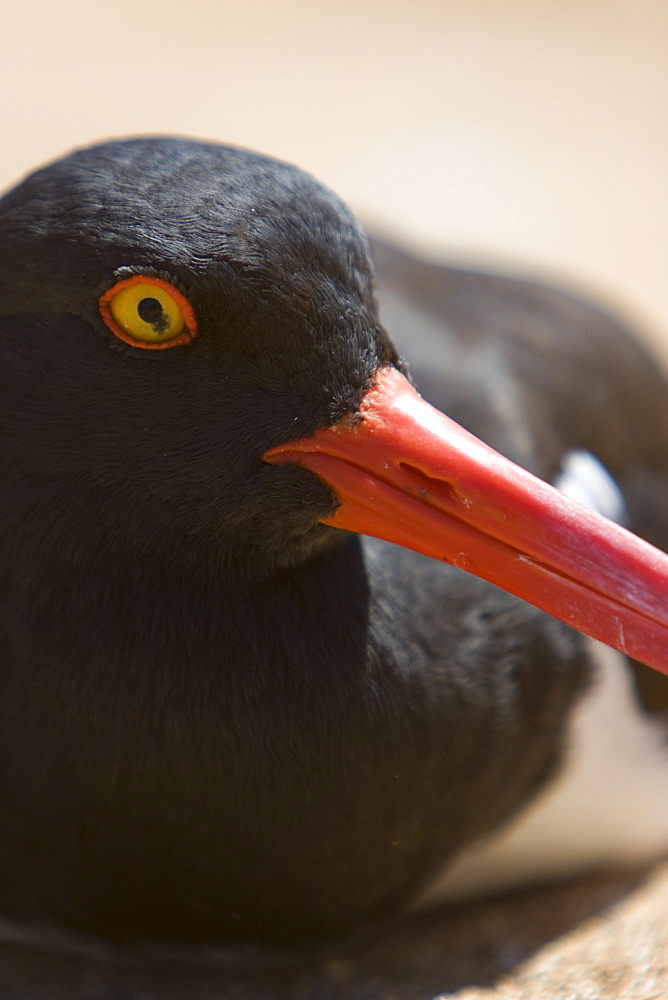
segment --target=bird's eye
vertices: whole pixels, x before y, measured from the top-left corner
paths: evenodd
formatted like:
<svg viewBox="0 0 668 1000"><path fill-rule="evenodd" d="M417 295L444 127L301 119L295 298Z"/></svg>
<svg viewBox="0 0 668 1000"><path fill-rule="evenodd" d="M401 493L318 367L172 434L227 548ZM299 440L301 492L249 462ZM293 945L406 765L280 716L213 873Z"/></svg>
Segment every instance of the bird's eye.
<svg viewBox="0 0 668 1000"><path fill-rule="evenodd" d="M136 347L152 349L160 349L188 343L197 335L197 324L193 309L186 297L172 284L162 279L148 275L134 275L116 283L100 297L99 306L102 318L111 331L124 342Z"/></svg>

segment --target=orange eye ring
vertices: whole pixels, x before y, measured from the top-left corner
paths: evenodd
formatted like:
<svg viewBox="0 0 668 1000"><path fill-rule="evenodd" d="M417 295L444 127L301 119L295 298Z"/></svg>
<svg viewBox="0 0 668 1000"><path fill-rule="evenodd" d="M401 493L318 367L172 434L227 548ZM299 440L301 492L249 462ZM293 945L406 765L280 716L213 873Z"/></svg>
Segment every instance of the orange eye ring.
<svg viewBox="0 0 668 1000"><path fill-rule="evenodd" d="M159 350L189 343L197 334L197 322L193 308L183 293L168 281L149 275L137 274L113 284L99 299L99 308L102 319L115 336L127 344L142 349Z"/></svg>

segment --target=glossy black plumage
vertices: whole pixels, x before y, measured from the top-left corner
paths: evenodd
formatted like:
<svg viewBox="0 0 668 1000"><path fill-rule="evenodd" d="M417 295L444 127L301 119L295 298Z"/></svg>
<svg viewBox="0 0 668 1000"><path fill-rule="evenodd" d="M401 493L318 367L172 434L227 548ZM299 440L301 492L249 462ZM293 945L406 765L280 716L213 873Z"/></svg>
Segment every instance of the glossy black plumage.
<svg viewBox="0 0 668 1000"><path fill-rule="evenodd" d="M0 202L0 396L2 403L0 550L2 647L0 865L0 912L11 917L131 942L300 944L345 937L394 917L425 886L449 856L517 811L557 768L569 712L590 680L584 641L562 625L480 581L408 551L324 527L317 522L335 504L331 491L303 469L261 463L267 447L311 433L354 410L379 366L402 363L378 318L365 237L340 201L298 170L251 153L181 140L155 139L106 144L40 171ZM534 286L416 264L388 248L378 247L380 310L406 357L413 329L442 342L442 358L411 366L426 395L492 444L545 477L555 478L563 451L580 446L597 453L628 491L630 513L665 487L668 423L664 385L643 352L605 316ZM99 316L96 299L118 278L135 272L165 275L189 296L201 330L193 344L154 355L114 340ZM546 381L555 351L572 377L572 399ZM645 530L665 543L659 503ZM620 398L614 430L600 404Z"/></svg>

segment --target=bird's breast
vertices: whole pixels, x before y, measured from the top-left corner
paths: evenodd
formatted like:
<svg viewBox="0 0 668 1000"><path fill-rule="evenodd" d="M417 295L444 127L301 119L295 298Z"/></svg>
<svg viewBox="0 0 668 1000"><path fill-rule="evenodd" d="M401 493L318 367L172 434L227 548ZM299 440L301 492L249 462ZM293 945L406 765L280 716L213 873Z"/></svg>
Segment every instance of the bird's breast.
<svg viewBox="0 0 668 1000"><path fill-rule="evenodd" d="M30 659L30 679L16 666L16 690L7 692L6 705L24 704L19 723L8 720L4 787L8 806L2 814L3 913L37 921L45 913L52 922L113 938L195 941L248 940L284 943L341 936L375 924L401 910L449 856L511 815L551 773L558 761L565 717L585 679L578 640L540 613L464 574L392 545L352 539L325 559L247 588L226 586L197 604L183 599L180 617L151 622L149 599L135 645L116 638L91 616L76 635L43 636L52 655L60 646L67 660ZM165 580L155 592L170 607ZM543 679L536 683L536 663L543 664Z"/></svg>

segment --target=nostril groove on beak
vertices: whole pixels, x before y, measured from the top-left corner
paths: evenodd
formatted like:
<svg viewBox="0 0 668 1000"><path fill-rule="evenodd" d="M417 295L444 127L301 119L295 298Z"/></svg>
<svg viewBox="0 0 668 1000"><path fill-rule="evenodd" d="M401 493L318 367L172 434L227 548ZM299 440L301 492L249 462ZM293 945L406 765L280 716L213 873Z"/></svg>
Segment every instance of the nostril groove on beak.
<svg viewBox="0 0 668 1000"><path fill-rule="evenodd" d="M442 501L468 506L470 502L459 493L452 484L444 480L431 477L413 465L406 462L398 462L399 468L419 490L421 494L429 494Z"/></svg>

